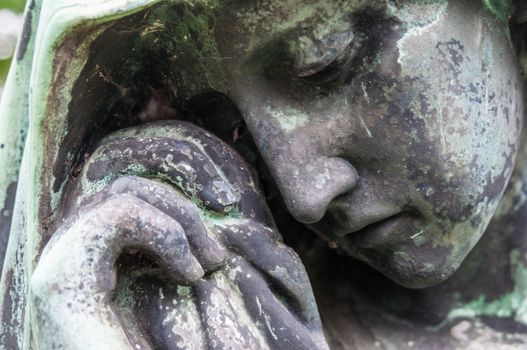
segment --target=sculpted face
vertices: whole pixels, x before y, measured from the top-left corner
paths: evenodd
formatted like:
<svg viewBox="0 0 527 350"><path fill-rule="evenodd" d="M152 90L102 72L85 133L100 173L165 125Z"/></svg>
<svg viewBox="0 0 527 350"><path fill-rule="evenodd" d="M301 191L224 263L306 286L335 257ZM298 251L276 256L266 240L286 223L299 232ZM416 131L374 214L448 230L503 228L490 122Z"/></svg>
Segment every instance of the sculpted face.
<svg viewBox="0 0 527 350"><path fill-rule="evenodd" d="M232 85L231 95L240 109L260 151L276 181L292 215L344 251L376 268L394 280L408 287L424 287L442 281L454 272L483 233L499 202L513 168L522 122L522 102L519 77L506 26L488 12L480 1L439 1L371 0L331 1L270 0L266 1L237 1L227 6L217 24L217 36Z"/></svg>

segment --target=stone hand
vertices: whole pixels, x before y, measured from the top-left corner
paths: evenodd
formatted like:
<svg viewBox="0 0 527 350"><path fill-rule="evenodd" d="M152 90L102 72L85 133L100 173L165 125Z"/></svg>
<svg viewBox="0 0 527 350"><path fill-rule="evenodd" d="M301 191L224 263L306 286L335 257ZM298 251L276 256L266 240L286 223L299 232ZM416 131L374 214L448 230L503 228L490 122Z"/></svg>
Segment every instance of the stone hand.
<svg viewBox="0 0 527 350"><path fill-rule="evenodd" d="M188 285L197 282L204 274L204 270L213 271L223 263L225 251L210 238L198 215L196 207L179 193L152 180L130 177L124 177L115 181L97 200L82 208L78 215L72 223L66 223L54 236L47 246L33 275L31 283L34 303L39 314L39 331L54 332L56 337L42 337L48 341L52 340L54 344L47 344L43 348L85 349L106 348L117 349L148 348L147 344L133 334L128 334L122 326L118 315L112 305L112 295L115 285L115 261L126 248L133 248L148 252L178 284Z"/></svg>
<svg viewBox="0 0 527 350"><path fill-rule="evenodd" d="M239 195L226 178L223 170L218 167L218 161L227 164L233 156L228 148L210 134L188 123L182 122L173 123L166 122L151 124L147 126L120 130L108 136L99 143L98 147L85 163L77 183L78 185L73 193L78 205L80 201L90 197L101 190L118 177L125 175L133 175L161 179L173 185L189 198L193 198L201 205L211 210L221 213L228 212L239 200Z"/></svg>
<svg viewBox="0 0 527 350"><path fill-rule="evenodd" d="M192 286L199 302L199 314L211 342L235 348L316 349L325 347L318 316L307 277L302 264L294 252L283 244L260 193L243 161L230 149L221 142L197 127L178 122L153 125L119 131L104 140L87 161L70 196L71 211L44 251L32 279L33 302L39 315L39 331L54 331L53 344L44 343L51 337L37 337L44 348L93 349L100 347L116 349L149 348L151 344L125 326L111 299L115 290L116 260L128 247L148 252L172 279L175 284ZM228 331L223 323L211 314L212 310L232 314L240 322L240 310L232 309L232 303L219 304L211 299L215 294L221 275L237 287L227 298L243 300L249 321ZM246 336L233 341L232 332ZM178 325L173 325L172 332L178 333ZM237 213L229 213L235 206ZM152 177L146 179L134 175ZM196 339L187 339L191 344Z"/></svg>
<svg viewBox="0 0 527 350"><path fill-rule="evenodd" d="M284 244L276 229L251 220L241 220L236 223L219 224L224 244L232 254L223 269L197 283L195 287L203 322L207 326L209 336L214 344L220 344L218 349L285 349L289 350L328 349L323 333L308 277L301 261L296 253ZM243 303L243 309L247 310L249 321L244 320L242 307L238 307L235 302L221 305L221 311L214 301L220 299L225 290L229 290L222 281L222 277L233 285ZM243 334L243 339L232 342L233 334ZM259 344L256 332L263 335L265 345ZM225 332L230 328L236 328L231 332Z"/></svg>

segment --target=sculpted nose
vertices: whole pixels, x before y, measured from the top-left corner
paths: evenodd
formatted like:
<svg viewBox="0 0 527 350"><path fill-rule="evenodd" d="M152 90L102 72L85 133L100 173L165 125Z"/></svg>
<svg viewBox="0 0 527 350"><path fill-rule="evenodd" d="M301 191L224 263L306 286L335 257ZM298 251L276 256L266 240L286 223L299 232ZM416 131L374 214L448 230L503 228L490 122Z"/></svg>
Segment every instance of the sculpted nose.
<svg viewBox="0 0 527 350"><path fill-rule="evenodd" d="M286 204L291 214L299 221L308 224L314 223L322 219L326 211L328 206L334 198L351 190L357 183L358 179L358 175L354 167L347 161L341 158L335 157L329 158L325 157L317 159L310 163L300 167L295 167L285 164L285 171L278 177L283 181L277 181Z"/></svg>

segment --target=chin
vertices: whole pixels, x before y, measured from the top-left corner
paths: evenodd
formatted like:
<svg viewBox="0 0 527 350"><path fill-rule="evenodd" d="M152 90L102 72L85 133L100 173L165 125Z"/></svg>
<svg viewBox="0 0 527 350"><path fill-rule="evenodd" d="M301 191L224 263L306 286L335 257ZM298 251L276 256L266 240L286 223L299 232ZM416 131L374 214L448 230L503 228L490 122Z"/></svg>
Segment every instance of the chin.
<svg viewBox="0 0 527 350"><path fill-rule="evenodd" d="M404 287L412 289L421 289L434 286L439 284L447 280L457 269L453 268L449 270L445 270L441 269L437 271L425 271L427 272L419 271L380 271L384 274L389 278L398 284Z"/></svg>
<svg viewBox="0 0 527 350"><path fill-rule="evenodd" d="M404 287L412 289L420 289L434 286L445 281L455 273L461 264L463 260L462 258L457 259L451 256L445 256L443 252L428 251L427 253L414 256L407 252L391 253L387 257L381 258L380 254L372 254L376 257L362 255L358 258L383 274L396 283Z"/></svg>

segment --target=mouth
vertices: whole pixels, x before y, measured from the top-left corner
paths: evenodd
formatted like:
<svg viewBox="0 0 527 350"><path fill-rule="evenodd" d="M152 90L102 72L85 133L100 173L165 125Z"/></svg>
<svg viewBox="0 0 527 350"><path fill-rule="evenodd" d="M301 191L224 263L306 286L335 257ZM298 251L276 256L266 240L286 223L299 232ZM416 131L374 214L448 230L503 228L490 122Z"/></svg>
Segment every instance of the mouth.
<svg viewBox="0 0 527 350"><path fill-rule="evenodd" d="M384 245L391 242L399 241L403 238L410 238L403 234L415 231L413 223L416 216L409 212L400 212L377 221L365 226L358 230L348 233L345 237L346 241L358 248L371 248L382 243Z"/></svg>

